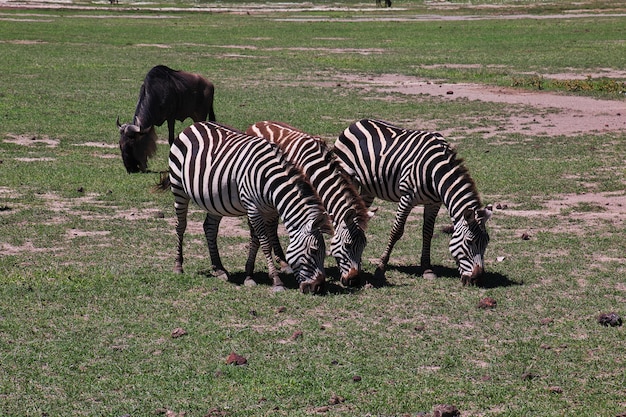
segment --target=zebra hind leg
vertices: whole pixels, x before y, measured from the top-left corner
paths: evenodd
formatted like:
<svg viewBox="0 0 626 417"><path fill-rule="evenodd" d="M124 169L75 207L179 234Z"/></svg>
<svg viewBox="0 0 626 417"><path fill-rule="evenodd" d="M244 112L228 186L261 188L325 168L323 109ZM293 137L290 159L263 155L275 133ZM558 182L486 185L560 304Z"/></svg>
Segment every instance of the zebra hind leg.
<svg viewBox="0 0 626 417"><path fill-rule="evenodd" d="M228 280L230 278L222 263L217 246L217 236L221 217L217 217L207 214L203 226L204 231L208 247L212 265L212 272L214 276Z"/></svg>
<svg viewBox="0 0 626 417"><path fill-rule="evenodd" d="M176 229L177 237L177 251L175 263L174 272L181 274L183 273L183 239L187 224L187 215L189 199L179 194L175 196L175 208L177 219Z"/></svg>

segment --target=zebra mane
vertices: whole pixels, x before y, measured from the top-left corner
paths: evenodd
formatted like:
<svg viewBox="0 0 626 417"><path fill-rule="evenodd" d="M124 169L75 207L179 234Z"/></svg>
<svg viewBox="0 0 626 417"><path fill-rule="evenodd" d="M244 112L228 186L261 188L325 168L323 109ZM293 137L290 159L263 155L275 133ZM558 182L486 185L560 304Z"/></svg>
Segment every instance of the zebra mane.
<svg viewBox="0 0 626 417"><path fill-rule="evenodd" d="M351 177L346 173L339 163L333 150L329 148L326 142L322 140L322 146L325 157L325 161L334 171L339 173L344 190L349 196L349 205L354 208L356 212L357 222L359 226L362 230L366 231L370 217L366 206L354 184Z"/></svg>
<svg viewBox="0 0 626 417"><path fill-rule="evenodd" d="M311 184L308 178L302 170L297 166L293 164L288 160L280 147L275 144L266 141L267 144L270 145L280 163L285 169L287 176L294 179L294 183L300 192L307 205L314 207L321 213L325 213L326 211L317 192ZM326 215L325 227L332 229L329 217Z"/></svg>
<svg viewBox="0 0 626 417"><path fill-rule="evenodd" d="M341 167L334 152L328 145L326 141L319 137L312 136L288 125L278 122L273 122L287 128L303 134L309 139L313 140L319 144L322 153L324 157L325 164L340 175L340 179L344 192L348 194L347 200L349 205L355 209L358 226L365 231L370 217L369 216L365 204L361 198L350 177ZM287 148L287 143L280 141L274 145L279 147L282 152L286 152ZM312 187L306 176L305 175L306 182Z"/></svg>
<svg viewBox="0 0 626 417"><path fill-rule="evenodd" d="M459 158L455 149L447 142L445 142L446 147L445 154L448 158L450 169L456 171L460 177L463 177L470 185L470 191L476 198L478 204L477 208L481 208L482 204L480 196L475 182L471 176L469 170L464 163L465 162L463 158Z"/></svg>

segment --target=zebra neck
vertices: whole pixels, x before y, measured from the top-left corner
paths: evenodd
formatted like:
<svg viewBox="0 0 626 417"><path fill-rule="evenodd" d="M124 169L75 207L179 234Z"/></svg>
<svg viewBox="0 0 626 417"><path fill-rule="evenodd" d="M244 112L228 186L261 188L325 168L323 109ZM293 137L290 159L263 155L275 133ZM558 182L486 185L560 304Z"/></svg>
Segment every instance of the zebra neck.
<svg viewBox="0 0 626 417"><path fill-rule="evenodd" d="M481 205L479 196L476 190L474 182L464 169L459 168L459 166L454 167L439 178L439 192L442 200L447 209L450 216L455 224L459 221L463 219L463 213L468 209L479 209Z"/></svg>

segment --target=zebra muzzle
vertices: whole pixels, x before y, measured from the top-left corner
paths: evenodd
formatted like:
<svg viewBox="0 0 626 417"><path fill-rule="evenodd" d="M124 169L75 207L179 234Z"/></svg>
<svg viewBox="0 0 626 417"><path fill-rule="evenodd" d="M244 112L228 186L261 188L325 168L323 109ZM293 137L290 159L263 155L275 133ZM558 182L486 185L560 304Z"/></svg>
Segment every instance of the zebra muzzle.
<svg viewBox="0 0 626 417"><path fill-rule="evenodd" d="M342 285L349 287L351 287L358 286L360 282L359 271L357 268L350 268L350 269L347 274L341 276L341 281Z"/></svg>
<svg viewBox="0 0 626 417"><path fill-rule="evenodd" d="M324 274L320 273L315 279L307 281L300 283L300 291L304 294L311 294L316 295L325 293L326 287L326 283Z"/></svg>
<svg viewBox="0 0 626 417"><path fill-rule="evenodd" d="M467 286L465 285L470 286L477 285L479 281L479 279L482 275L484 271L483 267L479 265L474 265L471 274L463 273L461 276L462 285Z"/></svg>

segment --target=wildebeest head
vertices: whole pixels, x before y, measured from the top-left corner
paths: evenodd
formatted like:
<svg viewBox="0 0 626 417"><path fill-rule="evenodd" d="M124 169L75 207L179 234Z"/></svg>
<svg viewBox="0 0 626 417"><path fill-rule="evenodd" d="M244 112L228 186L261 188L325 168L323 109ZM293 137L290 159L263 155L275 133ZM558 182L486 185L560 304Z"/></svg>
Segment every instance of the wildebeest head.
<svg viewBox="0 0 626 417"><path fill-rule="evenodd" d="M146 172L148 158L152 157L156 152L156 146L157 138L154 126L142 129L140 127L140 122L137 118L133 124L130 123L120 124L118 117L117 123L120 133L120 137L119 144L124 165L128 173Z"/></svg>

